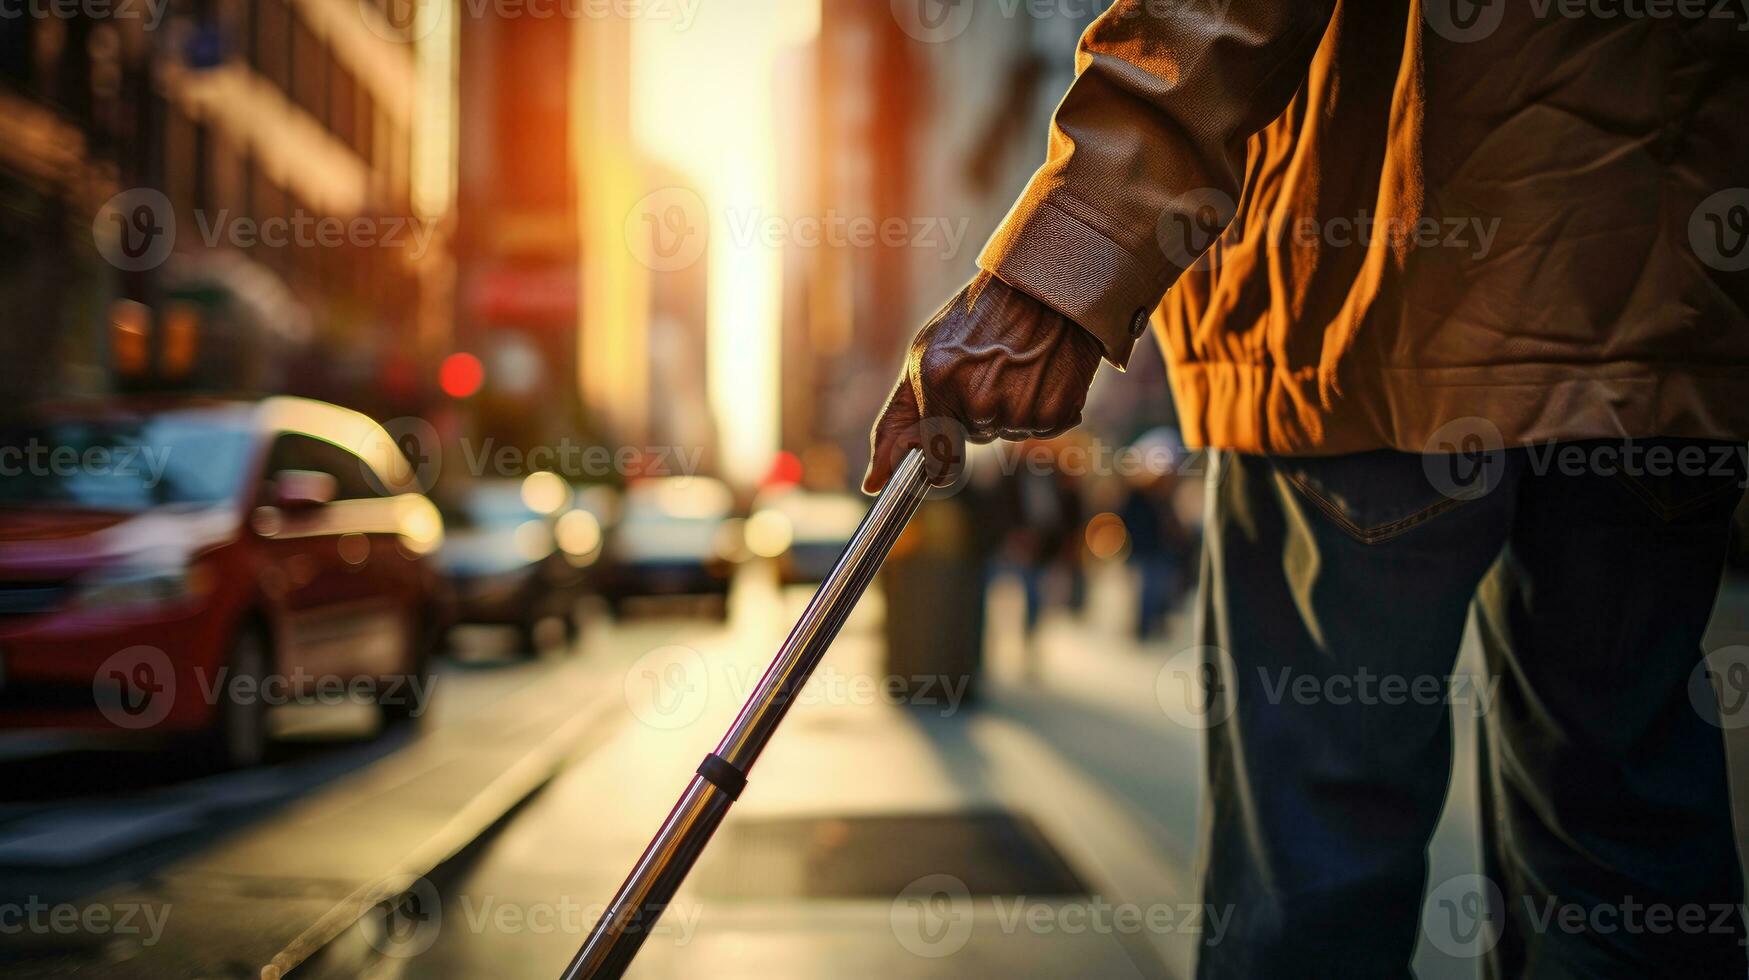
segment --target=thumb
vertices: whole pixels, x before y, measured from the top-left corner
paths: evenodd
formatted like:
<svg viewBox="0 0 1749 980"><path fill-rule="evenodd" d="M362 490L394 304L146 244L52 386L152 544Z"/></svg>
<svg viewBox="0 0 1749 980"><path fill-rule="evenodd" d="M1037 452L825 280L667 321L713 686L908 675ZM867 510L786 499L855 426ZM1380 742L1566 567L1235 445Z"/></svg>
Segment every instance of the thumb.
<svg viewBox="0 0 1749 980"><path fill-rule="evenodd" d="M901 376L871 432L871 452L869 465L862 484L863 491L868 494L878 493L888 482L897 466L908 450L920 444L920 414L914 394L907 378Z"/></svg>

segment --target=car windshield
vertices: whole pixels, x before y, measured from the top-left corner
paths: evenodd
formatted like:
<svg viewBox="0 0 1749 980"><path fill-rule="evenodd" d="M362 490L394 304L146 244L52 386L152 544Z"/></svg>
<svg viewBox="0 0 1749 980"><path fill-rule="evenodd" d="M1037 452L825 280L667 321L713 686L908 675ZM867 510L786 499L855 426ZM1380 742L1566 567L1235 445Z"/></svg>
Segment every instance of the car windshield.
<svg viewBox="0 0 1749 980"><path fill-rule="evenodd" d="M231 424L185 412L124 418L67 419L0 426L0 505L59 505L101 510L140 511L164 505L211 505L231 498L238 492L248 462L249 432Z"/></svg>
<svg viewBox="0 0 1749 980"><path fill-rule="evenodd" d="M489 530L513 529L540 515L528 507L514 485L477 487L456 505L444 508L446 525L459 528L475 528Z"/></svg>

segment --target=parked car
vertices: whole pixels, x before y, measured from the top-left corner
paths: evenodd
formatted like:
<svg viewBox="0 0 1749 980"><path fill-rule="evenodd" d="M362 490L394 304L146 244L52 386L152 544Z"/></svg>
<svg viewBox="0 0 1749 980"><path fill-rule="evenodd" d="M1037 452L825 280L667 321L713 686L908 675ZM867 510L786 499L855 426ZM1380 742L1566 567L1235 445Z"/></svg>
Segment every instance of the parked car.
<svg viewBox="0 0 1749 980"><path fill-rule="evenodd" d="M820 492L791 486L764 492L756 500L745 530L746 545L752 554L775 560L781 585L818 583L826 578L868 510L868 499L847 493Z"/></svg>
<svg viewBox="0 0 1749 980"><path fill-rule="evenodd" d="M572 507L573 491L556 474L541 472L522 480L479 480L468 485L458 500L444 505L446 537L438 559L449 588L452 624L498 624L515 626L520 634L519 651L531 655L538 650L537 627L545 620L563 621L567 640L574 640L579 628L578 605L583 595L584 569L595 561L602 545L598 519L588 511Z"/></svg>
<svg viewBox="0 0 1749 980"><path fill-rule="evenodd" d="M605 558L597 577L597 589L617 616L631 600L653 597L703 597L718 617L727 617L726 601L733 570L733 558L739 547L731 522L733 495L727 486L714 478L693 476L644 479L629 484L619 502L617 518L610 532Z"/></svg>
<svg viewBox="0 0 1749 980"><path fill-rule="evenodd" d="M63 406L0 427L0 726L187 735L216 766L247 766L263 759L271 706L325 691L372 695L391 721L419 714L437 610L437 577L428 556L442 541L441 517L412 483L410 468L385 430L360 413L301 398L270 398L262 401L134 400Z"/></svg>

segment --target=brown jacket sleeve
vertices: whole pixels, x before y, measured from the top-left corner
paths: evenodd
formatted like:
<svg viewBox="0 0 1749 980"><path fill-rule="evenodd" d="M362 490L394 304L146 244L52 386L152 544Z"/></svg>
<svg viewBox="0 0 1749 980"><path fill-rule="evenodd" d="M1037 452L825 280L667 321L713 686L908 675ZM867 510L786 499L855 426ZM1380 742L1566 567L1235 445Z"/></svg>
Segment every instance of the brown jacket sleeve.
<svg viewBox="0 0 1749 980"><path fill-rule="evenodd" d="M1336 0L1193 0L1163 4L1158 0L1118 0L1085 31L1077 51L1077 76L1055 113L1046 160L978 258L981 268L1050 306L1097 336L1113 364L1122 367L1166 290L1232 219L1244 169L1247 140L1281 113L1302 82L1332 15Z"/></svg>

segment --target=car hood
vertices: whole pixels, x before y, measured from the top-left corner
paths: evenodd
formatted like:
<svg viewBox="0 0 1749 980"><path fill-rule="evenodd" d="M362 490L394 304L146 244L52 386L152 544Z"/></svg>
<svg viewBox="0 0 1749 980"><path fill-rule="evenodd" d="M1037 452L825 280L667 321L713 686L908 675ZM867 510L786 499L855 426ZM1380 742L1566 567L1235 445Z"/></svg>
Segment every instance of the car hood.
<svg viewBox="0 0 1749 980"><path fill-rule="evenodd" d="M164 508L136 514L68 508L0 508L0 577L50 577L75 574L84 570L141 555L171 553L188 555L225 541L237 534L238 518L228 508Z"/></svg>

